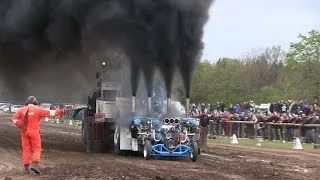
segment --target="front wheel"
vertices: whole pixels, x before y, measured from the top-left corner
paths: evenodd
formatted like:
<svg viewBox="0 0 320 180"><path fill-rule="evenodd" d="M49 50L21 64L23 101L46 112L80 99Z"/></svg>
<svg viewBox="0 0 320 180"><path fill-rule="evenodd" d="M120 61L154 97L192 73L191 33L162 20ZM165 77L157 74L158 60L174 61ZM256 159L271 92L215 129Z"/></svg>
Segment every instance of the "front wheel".
<svg viewBox="0 0 320 180"><path fill-rule="evenodd" d="M190 154L190 159L191 157L192 162L196 162L197 160L199 150L197 142L193 142L191 145L192 151Z"/></svg>
<svg viewBox="0 0 320 180"><path fill-rule="evenodd" d="M143 154L145 159L148 160L150 159L151 155L151 145L150 140L146 140L144 146Z"/></svg>

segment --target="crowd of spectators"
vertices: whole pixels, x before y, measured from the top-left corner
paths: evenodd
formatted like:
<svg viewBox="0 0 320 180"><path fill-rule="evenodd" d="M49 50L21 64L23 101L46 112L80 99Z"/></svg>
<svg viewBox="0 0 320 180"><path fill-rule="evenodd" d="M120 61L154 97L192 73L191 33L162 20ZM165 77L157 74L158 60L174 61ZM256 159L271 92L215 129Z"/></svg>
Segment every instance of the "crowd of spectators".
<svg viewBox="0 0 320 180"><path fill-rule="evenodd" d="M227 107L222 103L218 103L214 105L210 104L206 105L202 103L197 106L193 103L190 107L190 112L191 116L199 118L201 126L210 127L209 134L212 135L223 135L230 136L234 133L241 137L251 138L255 134L264 138L269 137L274 140L293 142L294 137L303 137L303 141L307 143L315 143L317 138L316 135L319 134L316 127L302 126L297 126L297 124L303 125L308 124L320 124L320 102L318 98L309 103L305 100L299 102L290 100L284 101L283 100L276 102L268 103L269 107L261 107L256 105L253 101L240 103L235 105L231 105ZM231 123L233 121L248 121L253 123ZM268 132L268 123L272 123L271 130ZM286 129L284 130L282 125L286 124ZM245 128L244 132L240 131ZM230 128L231 124L232 124L232 128Z"/></svg>

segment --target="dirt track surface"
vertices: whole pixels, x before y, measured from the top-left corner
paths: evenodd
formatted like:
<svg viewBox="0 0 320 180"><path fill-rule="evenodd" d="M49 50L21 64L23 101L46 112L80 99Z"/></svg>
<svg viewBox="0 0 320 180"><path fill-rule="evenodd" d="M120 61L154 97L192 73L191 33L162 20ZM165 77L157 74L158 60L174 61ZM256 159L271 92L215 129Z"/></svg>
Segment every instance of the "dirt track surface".
<svg viewBox="0 0 320 180"><path fill-rule="evenodd" d="M55 124L50 124L43 121L42 130L42 142L43 146L42 163L42 175L24 175L21 159L20 133L18 129L13 126L8 117L0 117L0 180L8 176L14 179L159 179L216 179L220 180L227 179L312 179L320 179L320 154L314 154L303 152L271 150L267 150L259 148L243 148L232 146L211 146L208 151L200 156L197 162L193 163L189 159L169 160L171 159L159 160L153 160L145 161L143 157L125 156L116 156L112 154L93 154L85 153L81 141L80 127Z"/></svg>

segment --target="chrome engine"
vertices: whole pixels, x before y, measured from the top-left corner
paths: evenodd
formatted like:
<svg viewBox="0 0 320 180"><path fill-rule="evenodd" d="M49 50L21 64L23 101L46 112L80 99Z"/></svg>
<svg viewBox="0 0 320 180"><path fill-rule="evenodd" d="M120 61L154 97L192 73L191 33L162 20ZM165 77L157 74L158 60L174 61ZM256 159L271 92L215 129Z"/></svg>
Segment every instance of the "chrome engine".
<svg viewBox="0 0 320 180"><path fill-rule="evenodd" d="M163 121L162 125L160 127L155 133L154 141L158 144L159 143L165 144L166 148L172 149L176 148L177 145L182 144L187 144L191 142L191 141L195 141L197 140L196 138L199 131L198 126L198 121L192 118L188 119L189 118L165 118Z"/></svg>
<svg viewBox="0 0 320 180"><path fill-rule="evenodd" d="M196 119L192 118L166 118L161 121L157 119L153 118L140 118L136 117L132 122L131 131L132 137L138 139L139 144L143 144L146 139L150 139L153 144L164 144L168 149L172 149L176 148L180 144L188 144L193 141L196 141L198 136L199 131L198 127L199 123Z"/></svg>
<svg viewBox="0 0 320 180"><path fill-rule="evenodd" d="M166 148L167 147L170 149L174 149L180 142L180 141L179 137L182 132L179 119L175 119L171 118L172 119L167 118L163 120L165 121L161 127L160 132L161 133L163 137L161 140L162 143L166 144Z"/></svg>

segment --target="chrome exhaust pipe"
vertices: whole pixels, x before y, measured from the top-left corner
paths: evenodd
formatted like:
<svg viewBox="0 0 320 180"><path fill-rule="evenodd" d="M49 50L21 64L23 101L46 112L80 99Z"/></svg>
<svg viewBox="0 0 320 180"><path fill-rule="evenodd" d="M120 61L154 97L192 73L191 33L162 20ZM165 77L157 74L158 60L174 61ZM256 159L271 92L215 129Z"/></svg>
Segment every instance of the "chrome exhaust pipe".
<svg viewBox="0 0 320 180"><path fill-rule="evenodd" d="M167 101L167 114L170 114L171 112L171 98L168 98Z"/></svg>
<svg viewBox="0 0 320 180"><path fill-rule="evenodd" d="M186 117L188 117L189 110L190 104L190 100L188 97L186 100Z"/></svg>
<svg viewBox="0 0 320 180"><path fill-rule="evenodd" d="M136 97L134 96L132 96L132 112L135 113L136 109Z"/></svg>
<svg viewBox="0 0 320 180"><path fill-rule="evenodd" d="M151 97L148 97L148 112L151 113L151 108L152 104Z"/></svg>

